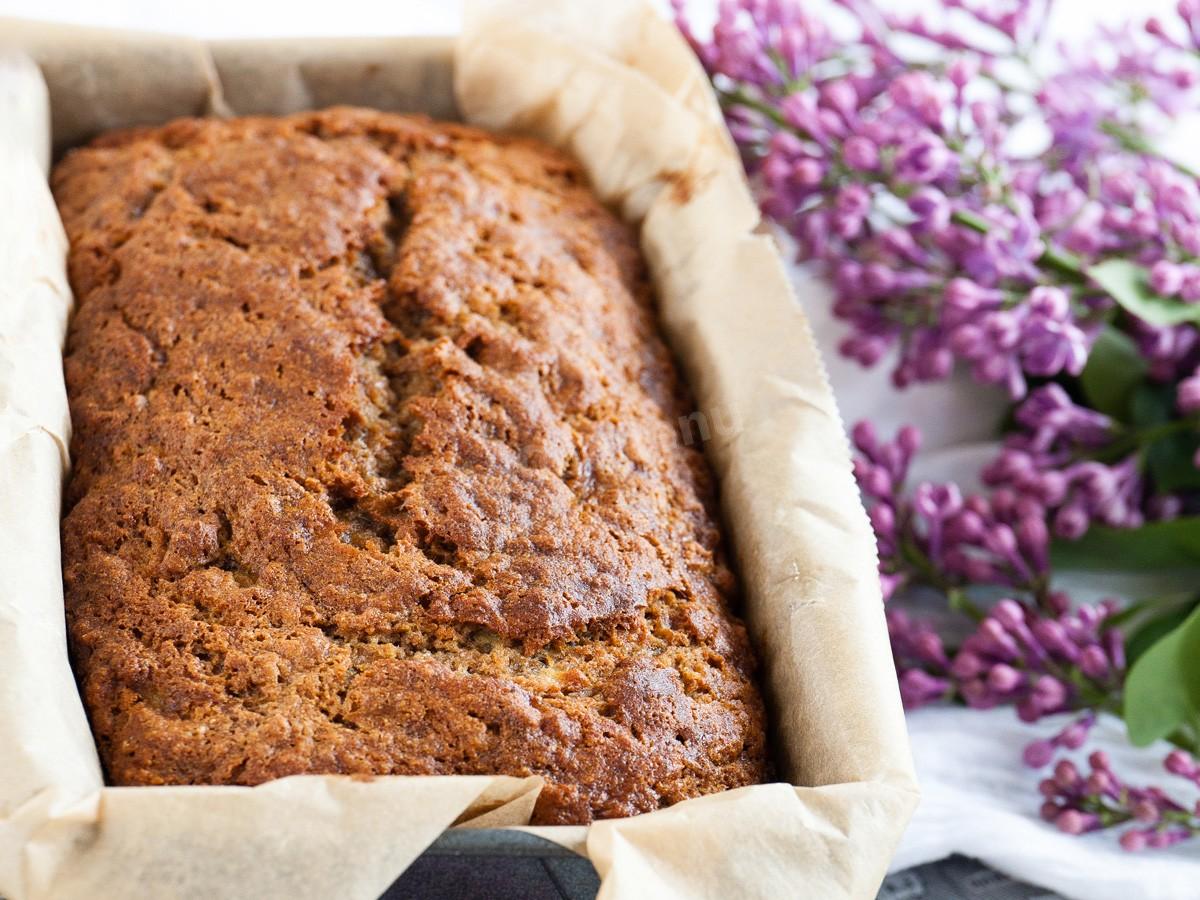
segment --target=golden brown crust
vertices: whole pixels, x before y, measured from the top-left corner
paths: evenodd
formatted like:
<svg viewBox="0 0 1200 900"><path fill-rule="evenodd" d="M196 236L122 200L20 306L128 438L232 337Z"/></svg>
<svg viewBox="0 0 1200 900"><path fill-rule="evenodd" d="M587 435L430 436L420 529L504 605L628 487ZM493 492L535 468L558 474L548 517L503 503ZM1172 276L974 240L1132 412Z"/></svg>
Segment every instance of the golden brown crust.
<svg viewBox="0 0 1200 900"><path fill-rule="evenodd" d="M115 784L255 783L293 773L545 775L536 822L571 823L644 812L688 797L757 782L764 773L764 720L745 631L727 609L735 587L719 556L708 475L701 456L678 441L672 426L688 402L656 330L651 296L632 234L594 200L575 164L541 145L409 117L340 108L281 119L190 120L107 136L61 162L52 182L71 242L70 276L79 301L64 360L75 430L63 536L68 616L76 668L108 775Z"/></svg>

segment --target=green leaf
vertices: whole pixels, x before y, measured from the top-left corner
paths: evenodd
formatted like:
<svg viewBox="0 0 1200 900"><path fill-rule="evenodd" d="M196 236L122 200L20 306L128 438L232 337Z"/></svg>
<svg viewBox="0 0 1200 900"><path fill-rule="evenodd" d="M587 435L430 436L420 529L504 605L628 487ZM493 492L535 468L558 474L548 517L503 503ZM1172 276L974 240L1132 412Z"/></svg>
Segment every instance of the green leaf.
<svg viewBox="0 0 1200 900"><path fill-rule="evenodd" d="M1200 470L1195 466L1194 457L1200 444L1195 435L1178 433L1160 439L1148 448L1146 454L1146 466L1153 478L1155 490L1160 493L1173 493L1183 490L1200 488Z"/></svg>
<svg viewBox="0 0 1200 900"><path fill-rule="evenodd" d="M1153 441L1145 450L1145 465L1153 479L1155 490L1161 494L1200 488L1200 471L1193 460L1200 445L1200 434L1192 430L1164 435ZM1130 413L1133 423L1142 428L1151 428L1170 422L1175 416L1174 388L1170 385L1155 385L1143 384L1134 391L1130 404Z"/></svg>
<svg viewBox="0 0 1200 900"><path fill-rule="evenodd" d="M1140 429L1163 424L1171 419L1173 409L1174 388L1168 385L1152 385L1147 383L1138 387L1130 399L1130 411L1132 423Z"/></svg>
<svg viewBox="0 0 1200 900"><path fill-rule="evenodd" d="M1074 541L1055 541L1052 547L1052 563L1055 568L1111 571L1116 570L1151 571L1165 569L1200 568L1200 517L1190 516L1169 521L1148 523L1138 528L1120 529L1093 525L1081 539Z"/></svg>
<svg viewBox="0 0 1200 900"><path fill-rule="evenodd" d="M1093 345L1085 367L1079 379L1085 398L1092 407L1122 422L1128 422L1133 393L1144 379L1147 368L1145 360L1132 340L1125 334L1108 325L1099 334Z"/></svg>
<svg viewBox="0 0 1200 900"><path fill-rule="evenodd" d="M1200 607L1146 650L1129 671L1125 686L1124 715L1131 741L1139 747L1169 735L1184 725L1191 726L1200 718Z"/></svg>
<svg viewBox="0 0 1200 900"><path fill-rule="evenodd" d="M1173 325L1188 321L1200 323L1200 304L1190 304L1178 299L1165 298L1156 294L1150 286L1147 271L1141 266L1128 260L1111 259L1091 267L1086 271L1090 278L1126 310L1149 324L1160 326Z"/></svg>
<svg viewBox="0 0 1200 900"><path fill-rule="evenodd" d="M1195 603L1170 608L1161 614L1146 618L1134 629L1130 631L1125 641L1125 651L1127 664L1131 666L1153 646L1160 640L1180 625L1191 613L1195 607Z"/></svg>

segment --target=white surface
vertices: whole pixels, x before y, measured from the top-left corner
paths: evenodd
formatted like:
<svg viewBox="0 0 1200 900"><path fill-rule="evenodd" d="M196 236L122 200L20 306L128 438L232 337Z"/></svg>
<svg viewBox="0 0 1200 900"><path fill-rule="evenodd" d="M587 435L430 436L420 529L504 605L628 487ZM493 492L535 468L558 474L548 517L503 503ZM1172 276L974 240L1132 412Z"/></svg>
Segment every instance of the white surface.
<svg viewBox="0 0 1200 900"><path fill-rule="evenodd" d="M1034 726L1022 725L1008 709L974 712L943 708L922 710L910 717L910 731L922 786L922 804L893 862L893 871L959 853L980 859L1011 875L1080 900L1194 900L1200 893L1200 854L1193 840L1166 850L1148 850L1134 854L1123 851L1116 841L1121 830L1078 837L1067 836L1037 817L1037 782L1049 772L1029 770L1020 762L1020 749L1031 739L1051 735L1071 718L1059 716ZM1156 784L1181 800L1194 803L1198 794L1181 779L1166 775L1160 765L1165 748L1141 752L1130 747L1123 737L1123 724L1108 716L1096 726L1094 745L1107 751L1120 778L1138 786ZM1085 773L1087 749L1069 755Z"/></svg>
<svg viewBox="0 0 1200 900"><path fill-rule="evenodd" d="M1092 900L1192 900L1200 895L1200 841L1188 842L1170 850L1127 854L1118 848L1113 834L1071 838L1037 819L1037 781L1045 775L1023 767L1020 752L1029 739L1052 733L1061 721L1025 727L1006 708L985 713L952 709L930 709L911 716L910 728L924 799L893 864L895 870L957 853L978 857L1008 873L1070 896ZM456 32L461 20L461 3L454 0L341 0L326 5L229 0L165 3L160 0L110 0L106 3L33 0L0 0L0 15L194 34L201 37L427 34ZM971 470L1003 407L1003 397L964 382L913 388L898 396L889 387L884 369L868 372L837 357L834 348L844 329L830 318L824 288L807 272L796 270L796 283L821 343L847 423L869 416L887 432L906 421L924 429L930 454L920 468L923 476L949 478ZM1169 11L1170 0L1058 0L1052 31L1067 37L1084 35L1088 22L1119 22L1127 16ZM1124 741L1119 723L1106 720L1087 749L1102 745L1113 757L1118 773L1134 783L1157 783L1192 800L1183 781L1162 774L1160 751L1133 751ZM1128 586L1095 579L1077 586L1090 596ZM906 0L904 6L919 8L929 4Z"/></svg>

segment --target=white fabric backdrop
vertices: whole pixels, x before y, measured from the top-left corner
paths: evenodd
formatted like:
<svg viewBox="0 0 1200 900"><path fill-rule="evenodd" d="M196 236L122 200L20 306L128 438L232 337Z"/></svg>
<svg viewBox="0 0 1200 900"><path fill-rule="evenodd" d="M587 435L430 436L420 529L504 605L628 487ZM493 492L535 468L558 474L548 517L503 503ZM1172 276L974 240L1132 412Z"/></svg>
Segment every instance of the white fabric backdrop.
<svg viewBox="0 0 1200 900"><path fill-rule="evenodd" d="M914 714L909 724L924 799L894 862L893 870L959 853L977 857L1010 874L1082 900L1193 900L1200 895L1200 839L1167 850L1128 854L1120 850L1113 835L1070 838L1037 819L1039 774L1022 766L1019 752L1028 740L1053 733L1063 722L1048 721L1033 727L1023 725L1005 708L984 713L954 709L930 709ZM0 0L0 14L117 27L132 27L214 37L455 33L461 23L461 3L454 0L342 0L331 5L233 0L109 0L101 5L84 0ZM986 454L1004 398L963 381L914 388L898 395L890 389L884 369L868 372L837 357L834 348L843 328L829 317L826 288L809 273L797 267L793 275L822 347L846 422L871 417L886 433L908 421L925 430L927 451L917 473L928 478L969 478ZM1071 40L1087 32L1086 23L1118 23L1128 16L1169 11L1172 0L1057 0L1051 31ZM1178 791L1183 782L1161 773L1162 750L1132 751L1124 741L1119 721L1107 720L1097 727L1092 745L1107 748L1121 776L1143 784L1156 783L1194 801L1197 792ZM1067 584L1082 597L1147 590L1142 582L1092 577ZM929 0L898 0L910 8L929 7ZM695 0L698 12L711 10L714 0Z"/></svg>

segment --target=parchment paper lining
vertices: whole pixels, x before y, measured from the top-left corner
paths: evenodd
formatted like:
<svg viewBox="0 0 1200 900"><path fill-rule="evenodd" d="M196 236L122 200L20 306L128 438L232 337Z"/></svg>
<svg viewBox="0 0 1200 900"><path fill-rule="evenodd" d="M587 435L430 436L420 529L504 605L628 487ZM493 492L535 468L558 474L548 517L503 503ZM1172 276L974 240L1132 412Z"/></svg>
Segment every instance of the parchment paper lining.
<svg viewBox="0 0 1200 900"><path fill-rule="evenodd" d="M872 897L917 798L879 600L872 538L850 474L848 448L820 360L773 243L756 232L758 217L704 76L673 28L637 0L591 4L506 0L469 9L464 34L454 43L434 39L199 43L181 39L0 21L0 33L35 58L49 87L54 149L60 151L104 129L195 114L278 113L342 102L466 119L492 128L531 133L567 149L581 159L601 195L642 227L642 242L659 290L665 329L688 373L704 420L746 593L746 615L764 663L777 752L790 784L761 785L689 801L652 814L580 828L528 828L590 856L602 877L601 897ZM505 827L527 823L540 781L500 777L287 778L255 788L105 788L65 653L57 516L69 427L59 361L70 296L64 273L65 240L44 180L48 141L44 91L34 69L9 56L0 61L0 742L0 893L11 900L107 896L376 897L445 827Z"/></svg>

